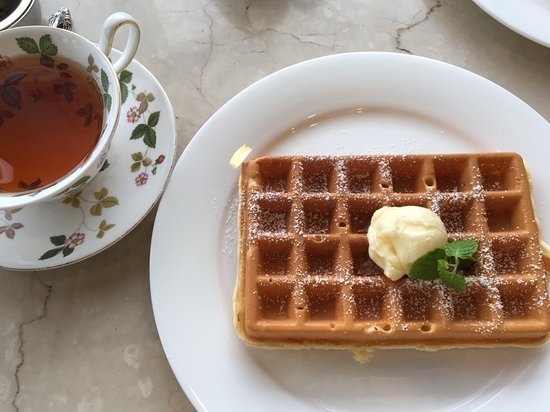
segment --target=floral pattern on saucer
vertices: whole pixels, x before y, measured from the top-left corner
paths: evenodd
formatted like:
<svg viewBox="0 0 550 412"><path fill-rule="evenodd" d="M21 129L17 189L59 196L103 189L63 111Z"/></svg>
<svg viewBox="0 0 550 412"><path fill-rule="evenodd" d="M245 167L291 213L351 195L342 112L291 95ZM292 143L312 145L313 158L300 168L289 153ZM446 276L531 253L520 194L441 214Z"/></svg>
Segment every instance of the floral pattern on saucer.
<svg viewBox="0 0 550 412"><path fill-rule="evenodd" d="M78 225L70 235L63 234L50 236L50 241L54 248L48 250L39 257L39 261L52 258L60 253L64 257L68 256L74 252L75 248L83 243L86 237L87 232L95 232L98 239L102 239L107 231L115 227L115 223L109 223L104 219L98 224L97 229L90 225L89 218L95 216L102 216L103 209L117 206L119 202L117 198L109 195L107 188L103 187L98 191L93 193L94 199L86 199L83 195L81 190L64 198L63 203L80 210L82 214L81 222L76 222ZM88 203L89 209L82 205Z"/></svg>
<svg viewBox="0 0 550 412"><path fill-rule="evenodd" d="M154 94L146 90L136 92L136 86L132 84L129 91L127 84L131 82L133 74L128 71L123 71L120 76L120 81L122 100L126 101L129 92L134 98L135 104L126 112L126 120L132 124L137 124L133 130L130 139L133 140L142 140L146 147L144 152L140 151L131 154L132 163L130 169L132 173L139 173L134 179L136 186L143 186L148 182L149 178L148 170L151 166L151 174L156 175L158 166L162 164L166 157L164 154L159 154L154 161L149 156L149 151L155 149L157 138L156 127L160 119L161 111L152 111L150 106L155 100Z"/></svg>
<svg viewBox="0 0 550 412"><path fill-rule="evenodd" d="M0 210L0 267L11 269L30 270L51 268L76 262L97 253L120 239L142 220L158 199L167 181L174 162L176 143L174 118L170 102L157 80L138 62L134 61L119 76L122 106L119 123L109 153L100 173L88 184L55 201L25 207L20 209ZM88 63L93 72L95 62L91 59ZM121 54L114 50L112 55L115 59Z"/></svg>

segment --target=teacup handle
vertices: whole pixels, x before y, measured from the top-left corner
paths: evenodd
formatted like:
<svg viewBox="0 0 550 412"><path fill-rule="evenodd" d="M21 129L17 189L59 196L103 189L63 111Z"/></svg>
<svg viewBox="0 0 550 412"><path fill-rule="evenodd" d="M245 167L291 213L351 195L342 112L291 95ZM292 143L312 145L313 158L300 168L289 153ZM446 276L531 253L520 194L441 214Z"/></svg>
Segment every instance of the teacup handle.
<svg viewBox="0 0 550 412"><path fill-rule="evenodd" d="M118 12L109 16L105 21L101 31L98 47L108 58L111 51L114 37L117 30L123 25L129 25L129 33L126 45L119 59L113 63L113 67L116 73L118 74L127 67L135 55L140 41L140 31L139 26L135 19L127 13L122 12Z"/></svg>

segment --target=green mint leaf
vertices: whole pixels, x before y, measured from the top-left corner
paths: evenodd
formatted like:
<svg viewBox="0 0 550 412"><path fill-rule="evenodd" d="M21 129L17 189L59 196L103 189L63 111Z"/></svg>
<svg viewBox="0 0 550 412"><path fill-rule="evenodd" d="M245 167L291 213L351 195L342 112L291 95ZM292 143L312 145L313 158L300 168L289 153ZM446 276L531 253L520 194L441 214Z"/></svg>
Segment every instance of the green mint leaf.
<svg viewBox="0 0 550 412"><path fill-rule="evenodd" d="M440 275L447 273L452 273L448 271L449 267L449 262L443 258L442 259L438 259L437 264L437 271L440 278L442 276Z"/></svg>
<svg viewBox="0 0 550 412"><path fill-rule="evenodd" d="M413 279L432 280L440 279L448 287L463 293L466 288L467 283L463 271L471 267L475 261L474 255L478 249L478 244L476 240L461 240L453 242L447 243L443 249L436 249L424 255L415 261L411 267L409 277Z"/></svg>
<svg viewBox="0 0 550 412"><path fill-rule="evenodd" d="M460 240L452 242L446 244L445 249L446 254L450 257L455 257L461 259L465 259L472 258L478 248L478 244L476 240L468 239L470 240Z"/></svg>
<svg viewBox="0 0 550 412"><path fill-rule="evenodd" d="M448 271L440 271L440 277L442 281L446 286L455 290L459 292L463 292L466 288L466 279L462 275L454 274Z"/></svg>
<svg viewBox="0 0 550 412"><path fill-rule="evenodd" d="M434 280L439 278L438 267L438 261L445 258L445 251L442 249L436 249L422 256L413 263L409 272L409 277L413 279Z"/></svg>
<svg viewBox="0 0 550 412"><path fill-rule="evenodd" d="M16 38L17 43L21 49L27 53L31 54L35 54L40 52L38 45L34 39L27 37L23 37L21 38Z"/></svg>

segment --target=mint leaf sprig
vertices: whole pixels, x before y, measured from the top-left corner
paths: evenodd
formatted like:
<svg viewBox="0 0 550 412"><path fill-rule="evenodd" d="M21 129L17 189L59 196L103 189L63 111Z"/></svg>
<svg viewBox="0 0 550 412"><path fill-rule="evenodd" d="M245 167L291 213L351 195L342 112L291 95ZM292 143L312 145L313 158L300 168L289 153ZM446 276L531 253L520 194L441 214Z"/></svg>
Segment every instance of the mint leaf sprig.
<svg viewBox="0 0 550 412"><path fill-rule="evenodd" d="M478 244L476 240L460 240L446 243L445 247L436 249L422 256L413 263L409 272L409 277L413 279L432 280L440 279L447 286L462 293L466 288L466 280L464 276L464 270L468 269L475 261L474 255L478 249Z"/></svg>

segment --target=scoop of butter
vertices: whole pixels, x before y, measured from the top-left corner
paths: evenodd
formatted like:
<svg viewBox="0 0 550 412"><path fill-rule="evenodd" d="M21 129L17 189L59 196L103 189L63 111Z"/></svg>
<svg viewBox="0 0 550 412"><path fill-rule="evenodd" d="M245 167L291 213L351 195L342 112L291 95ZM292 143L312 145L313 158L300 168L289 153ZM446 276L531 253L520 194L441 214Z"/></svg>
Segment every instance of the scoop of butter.
<svg viewBox="0 0 550 412"><path fill-rule="evenodd" d="M447 233L443 223L437 214L426 208L415 206L404 206L402 207L383 207L377 210L373 215L367 235L369 246L369 254L371 259L384 270L384 274L392 280L398 280L410 271L411 266L418 258L435 249L443 247L447 241Z"/></svg>

